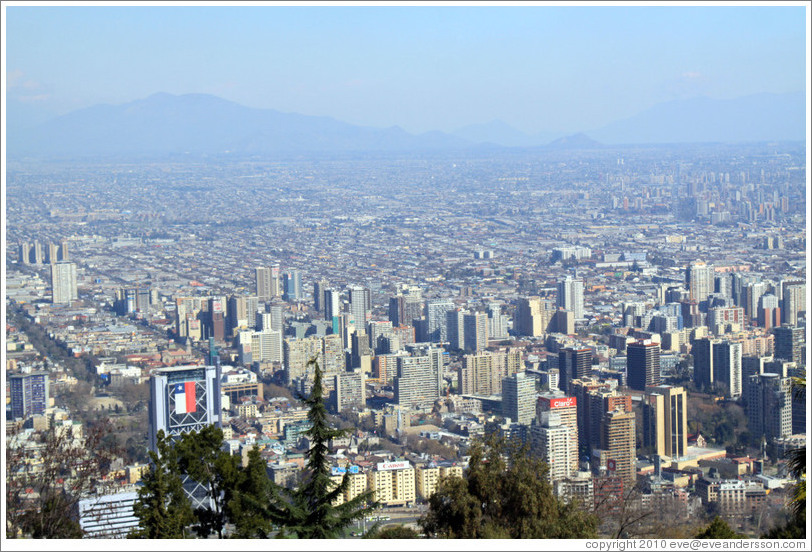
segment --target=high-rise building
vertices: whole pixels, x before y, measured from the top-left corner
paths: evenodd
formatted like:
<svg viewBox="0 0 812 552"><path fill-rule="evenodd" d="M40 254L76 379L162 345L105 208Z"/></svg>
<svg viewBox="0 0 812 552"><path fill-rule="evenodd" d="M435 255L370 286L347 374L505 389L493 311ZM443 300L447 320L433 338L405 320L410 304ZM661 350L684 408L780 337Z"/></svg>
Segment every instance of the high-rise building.
<svg viewBox="0 0 812 552"><path fill-rule="evenodd" d="M750 320L756 320L758 315L758 308L761 297L769 291L769 284L765 281L755 281L744 284L744 304L745 316Z"/></svg>
<svg viewBox="0 0 812 552"><path fill-rule="evenodd" d="M791 379L774 373L764 373L750 376L750 381L748 385L749 394L747 398L746 409L748 420L748 428L755 439L760 439L762 435L769 441L791 435L793 430L792 415Z"/></svg>
<svg viewBox="0 0 812 552"><path fill-rule="evenodd" d="M365 409L366 405L366 394L365 390L366 382L366 376L363 370L357 369L351 372L341 372L335 375L335 388L332 403L334 410L339 413L348 408L357 408L361 410Z"/></svg>
<svg viewBox="0 0 812 552"><path fill-rule="evenodd" d="M448 342L447 325L447 312L454 309L454 305L450 299L429 299L426 304L426 329L427 337L426 341L437 343Z"/></svg>
<svg viewBox="0 0 812 552"><path fill-rule="evenodd" d="M321 338L315 336L301 339L285 339L283 343L283 357L285 372L285 383L288 384L293 380L305 376L310 361L315 359L319 366L323 368L323 346Z"/></svg>
<svg viewBox="0 0 812 552"><path fill-rule="evenodd" d="M593 422L593 418L590 406L589 394L593 392L608 391L609 387L608 383L602 382L594 378L585 378L581 379L576 379L571 381L571 393L576 399L580 407L577 412L579 444L585 447L590 446L598 448L600 445L600 425L604 412L600 412L597 420ZM591 444L593 440L591 426L597 427L594 438L595 443Z"/></svg>
<svg viewBox="0 0 812 552"><path fill-rule="evenodd" d="M75 264L70 262L57 262L51 266L52 294L52 302L55 304L70 304L78 299L77 280L77 269Z"/></svg>
<svg viewBox="0 0 812 552"><path fill-rule="evenodd" d="M691 350L694 364L693 377L695 385L699 389L709 390L713 387L714 383L713 352L713 345L716 341L709 338L703 338L695 341Z"/></svg>
<svg viewBox="0 0 812 552"><path fill-rule="evenodd" d="M463 350L480 351L486 349L488 342L488 317L486 313L482 312L477 312L473 313L467 313L463 315Z"/></svg>
<svg viewBox="0 0 812 552"><path fill-rule="evenodd" d="M544 300L539 297L535 296L526 298L519 298L517 302L517 307L514 318L514 329L519 335L526 336L541 336L549 330L550 323L555 312L549 300Z"/></svg>
<svg viewBox="0 0 812 552"><path fill-rule="evenodd" d="M350 312L355 323L355 328L365 328L369 313L371 309L371 294L370 289L362 286L351 286L349 290Z"/></svg>
<svg viewBox="0 0 812 552"><path fill-rule="evenodd" d="M324 316L325 320L334 322L334 329L333 331L337 333L337 320L340 315L340 293L337 289L328 288L323 291L324 305Z"/></svg>
<svg viewBox="0 0 812 552"><path fill-rule="evenodd" d="M708 265L702 261L697 261L689 264L686 270L686 285L689 291L689 300L698 304L707 300L708 296L714 291L715 277L715 273L713 265Z"/></svg>
<svg viewBox="0 0 812 552"><path fill-rule="evenodd" d="M793 326L774 327L772 331L775 339L774 352L774 357L801 364L805 364L805 358L803 353L805 342L804 328Z"/></svg>
<svg viewBox="0 0 812 552"><path fill-rule="evenodd" d="M28 374L12 374L8 378L11 414L13 419L23 419L33 415L44 415L49 403L49 377L47 372L33 372Z"/></svg>
<svg viewBox="0 0 812 552"><path fill-rule="evenodd" d="M487 317L488 315L488 337L494 339L504 339L508 337L508 316L501 313L501 306L498 304L490 304L488 307Z"/></svg>
<svg viewBox="0 0 812 552"><path fill-rule="evenodd" d="M272 297L271 268L267 267L257 267L255 269L256 291L259 301L269 301Z"/></svg>
<svg viewBox="0 0 812 552"><path fill-rule="evenodd" d="M726 397L735 398L741 396L742 390L741 370L742 348L742 344L738 342L724 341L713 343L713 377L715 386L724 391Z"/></svg>
<svg viewBox="0 0 812 552"><path fill-rule="evenodd" d="M573 474L572 442L574 438L572 428L562 423L560 415L556 411L539 412L539 423L532 426L531 433L532 451L541 457L548 465L547 479L550 483L568 478Z"/></svg>
<svg viewBox="0 0 812 552"><path fill-rule="evenodd" d="M579 435L577 414L578 410L576 397L568 396L561 392L551 392L542 394L537 398L537 422L541 423L543 413L553 412L558 414L562 424L570 428L570 457L572 464L571 469L571 473L578 471L579 465L578 445L579 441Z"/></svg>
<svg viewBox="0 0 812 552"><path fill-rule="evenodd" d="M659 385L660 381L660 344L651 340L643 340L627 344L627 384L629 388L637 390L644 391L646 387Z"/></svg>
<svg viewBox="0 0 812 552"><path fill-rule="evenodd" d="M259 331L240 331L238 334L238 351L240 362L244 364L250 364L254 362L277 362L281 363L283 360L283 344L282 333L269 328Z"/></svg>
<svg viewBox="0 0 812 552"><path fill-rule="evenodd" d="M590 374L592 367L592 353L591 349L585 348L564 348L559 351L558 365L559 373L559 388L567 393L571 393L571 381L575 379L582 379L586 377Z"/></svg>
<svg viewBox="0 0 812 552"><path fill-rule="evenodd" d="M536 415L536 388L535 379L527 376L526 372L519 372L502 380L502 413L504 417L509 418L516 423L528 425L532 422Z"/></svg>
<svg viewBox="0 0 812 552"><path fill-rule="evenodd" d="M440 383L442 369L440 365L439 374L436 359L430 354L419 356L397 356L397 376L394 380L395 401L401 408L416 408L426 411L430 411L435 401L440 395Z"/></svg>
<svg viewBox="0 0 812 552"><path fill-rule="evenodd" d="M758 325L768 330L781 325L781 310L779 306L779 299L775 295L767 293L761 296L759 300L757 319Z"/></svg>
<svg viewBox="0 0 812 552"><path fill-rule="evenodd" d="M782 294L782 308L781 310L783 323L788 326L796 326L798 323L798 314L802 311L806 311L806 289L805 282L786 282L783 287Z"/></svg>
<svg viewBox="0 0 812 552"><path fill-rule="evenodd" d="M301 278L301 274L299 270L294 269L284 273L283 277L284 291L283 299L286 301L293 302L303 300L303 292Z"/></svg>
<svg viewBox="0 0 812 552"><path fill-rule="evenodd" d="M573 278L569 275L565 279L558 282L557 302L557 306L572 312L576 320L584 319L584 302L583 298L584 288L584 281L580 278Z"/></svg>
<svg viewBox="0 0 812 552"><path fill-rule="evenodd" d="M393 326L397 326L405 324L411 324L411 320L406 321L406 298L402 295L398 295L398 296L390 298L389 303L388 317Z"/></svg>
<svg viewBox="0 0 812 552"><path fill-rule="evenodd" d="M150 380L150 405L149 434L150 450L157 452L157 435L160 430L171 439L193 431L199 431L210 425L222 427L221 409L221 371L219 366L192 366L172 368L162 368L155 371ZM208 487L186 476L183 482L184 489L194 508L212 506Z"/></svg>
<svg viewBox="0 0 812 552"><path fill-rule="evenodd" d="M673 458L683 458L687 451L687 392L681 387L663 385L647 388L644 400L644 443L648 446L652 446L656 454Z"/></svg>
<svg viewBox="0 0 812 552"><path fill-rule="evenodd" d="M636 449L635 416L634 412L624 412L620 410L615 410L604 415L603 428L601 447L606 453L606 465L609 472L620 477L626 483L633 484L636 479Z"/></svg>
<svg viewBox="0 0 812 552"><path fill-rule="evenodd" d="M519 370L508 373L508 358L511 353L499 352L483 352L463 356L463 363L458 373L458 393L466 395L497 395L502 393L502 378L510 376Z"/></svg>
<svg viewBox="0 0 812 552"><path fill-rule="evenodd" d="M457 308L455 308L446 312L446 332L448 344L451 349L464 349L464 323L463 316L468 313Z"/></svg>
<svg viewBox="0 0 812 552"><path fill-rule="evenodd" d="M161 430L170 437L194 431L198 431L208 425L214 424L220 427L221 421L221 386L219 368L214 366L189 366L173 368L161 368L156 370L150 380L150 449L156 451L157 432Z"/></svg>
<svg viewBox="0 0 812 552"><path fill-rule="evenodd" d="M328 282L321 280L313 283L313 293L314 311L320 314L324 314L325 309L324 300L324 292L328 287Z"/></svg>
<svg viewBox="0 0 812 552"><path fill-rule="evenodd" d="M632 402L631 395L620 395L616 389L608 389L607 388L588 391L579 411L584 410L585 414L584 435L581 439L582 443L590 450L601 447L602 425L607 412L618 410L632 412ZM579 437L581 428L579 426Z"/></svg>

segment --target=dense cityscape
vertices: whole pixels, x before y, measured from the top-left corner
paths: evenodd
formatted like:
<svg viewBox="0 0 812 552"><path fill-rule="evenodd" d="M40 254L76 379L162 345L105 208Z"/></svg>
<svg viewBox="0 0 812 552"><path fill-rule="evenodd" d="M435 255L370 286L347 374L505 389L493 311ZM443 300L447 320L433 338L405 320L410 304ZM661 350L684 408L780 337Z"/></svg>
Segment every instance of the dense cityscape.
<svg viewBox="0 0 812 552"><path fill-rule="evenodd" d="M598 516L600 537L691 538L719 516L736 534L757 538L787 523L798 477L788 466L788 453L806 447L806 353L807 175L804 143L777 143L466 151L462 153L339 155L272 159L246 156L174 157L161 161L11 162L6 168L6 433L8 445L30 467L43 454L42 435L55 430L86 437L103 422L110 429L103 442L118 451L101 476L70 498L71 512L86 538L124 538L140 523L132 509L162 432L175 437L213 425L223 430L223 447L247 466L251 451L258 451L274 484L292 489L302 482L310 439L306 404L318 363L332 423L349 431L328 443L333 482L350 481L337 505L369 491L380 507L347 529L347 538L359 537L375 522L421 530L430 499L446 479L465 476L475 441L499 435L547 465L545 477L557 499Z"/></svg>

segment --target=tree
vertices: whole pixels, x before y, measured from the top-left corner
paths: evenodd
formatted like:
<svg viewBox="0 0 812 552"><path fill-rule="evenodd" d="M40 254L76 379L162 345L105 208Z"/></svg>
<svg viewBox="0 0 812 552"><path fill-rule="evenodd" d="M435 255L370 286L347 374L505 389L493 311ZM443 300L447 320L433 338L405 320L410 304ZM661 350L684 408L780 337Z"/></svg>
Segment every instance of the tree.
<svg viewBox="0 0 812 552"><path fill-rule="evenodd" d="M415 530L413 528L401 525L395 525L384 528L371 537L373 538L388 539L410 539L419 538L420 534Z"/></svg>
<svg viewBox="0 0 812 552"><path fill-rule="evenodd" d="M744 537L734 532L724 520L717 515L710 524L704 529L695 535L694 538L699 539L739 539Z"/></svg>
<svg viewBox="0 0 812 552"><path fill-rule="evenodd" d="M303 483L293 491L273 485L274 494L283 500L272 500L269 510L273 522L281 527L278 537L285 537L291 535L300 538L337 538L342 536L344 529L367 513L366 507L373 497L371 492L362 493L349 501L337 506L333 503L349 487L349 475L345 474L340 484L336 486L330 478L330 467L327 461L328 441L342 436L346 432L329 427L327 419L327 411L324 403L321 371L317 362L313 359L307 364L314 367L314 381L310 396L302 399L309 408L308 418L312 426L304 433L312 443L306 454L306 473Z"/></svg>
<svg viewBox="0 0 812 552"><path fill-rule="evenodd" d="M184 490L175 448L165 435L163 431L159 431L157 437L157 452L150 451L151 468L142 477L143 486L138 490L138 499L134 505L134 515L139 518L139 528L130 533L132 538L166 539L177 538L186 538L188 534L187 528L194 520L194 515L188 498Z"/></svg>
<svg viewBox="0 0 812 552"><path fill-rule="evenodd" d="M226 504L226 514L235 527L233 536L237 538L267 538L273 529L268 512L268 505L273 498L272 483L268 476L265 462L261 457L259 449L255 447L248 452L248 463L245 469L239 471L238 480Z"/></svg>
<svg viewBox="0 0 812 552"><path fill-rule="evenodd" d="M47 430L27 440L18 430L12 430L7 437L6 460L6 535L10 538L18 537L49 538L81 538L83 532L77 520L72 514L80 500L95 490L102 478L108 473L111 462L118 456L116 450L104 444L106 435L110 433L108 424L99 424L85 428L84 432L75 431L72 426L53 425Z"/></svg>
<svg viewBox="0 0 812 552"><path fill-rule="evenodd" d="M237 482L237 458L223 449L223 431L211 424L198 431L183 434L175 444L180 472L207 489L210 506L197 508L195 512L198 522L195 528L200 537L206 538L215 532L219 538L223 538L223 532L226 522L225 504Z"/></svg>
<svg viewBox="0 0 812 552"><path fill-rule="evenodd" d="M536 457L530 456L525 448L508 447L503 439L491 436L484 441L477 441L472 445L469 466L463 478L449 478L442 480L437 491L429 500L429 511L419 522L428 536L448 538L595 538L598 521L596 517L580 510L575 502L566 504L556 498L546 478L547 465Z"/></svg>

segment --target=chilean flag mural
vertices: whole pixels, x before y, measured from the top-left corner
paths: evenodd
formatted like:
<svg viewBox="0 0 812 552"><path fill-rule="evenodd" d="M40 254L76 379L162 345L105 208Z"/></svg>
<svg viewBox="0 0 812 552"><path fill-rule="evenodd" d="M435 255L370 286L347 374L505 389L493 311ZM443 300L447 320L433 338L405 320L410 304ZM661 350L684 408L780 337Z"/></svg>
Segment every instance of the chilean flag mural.
<svg viewBox="0 0 812 552"><path fill-rule="evenodd" d="M186 382L175 384L174 394L175 400L175 413L178 414L192 413L196 411L196 397L195 382Z"/></svg>

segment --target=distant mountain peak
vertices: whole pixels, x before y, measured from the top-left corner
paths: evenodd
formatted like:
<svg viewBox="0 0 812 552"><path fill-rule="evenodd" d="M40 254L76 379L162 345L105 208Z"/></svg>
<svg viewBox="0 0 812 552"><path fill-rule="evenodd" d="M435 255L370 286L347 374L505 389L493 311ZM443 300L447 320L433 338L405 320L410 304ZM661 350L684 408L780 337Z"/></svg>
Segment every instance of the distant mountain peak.
<svg viewBox="0 0 812 552"><path fill-rule="evenodd" d="M581 132L554 140L548 144L548 148L559 149L587 149L603 147L603 144L591 138L583 132Z"/></svg>

